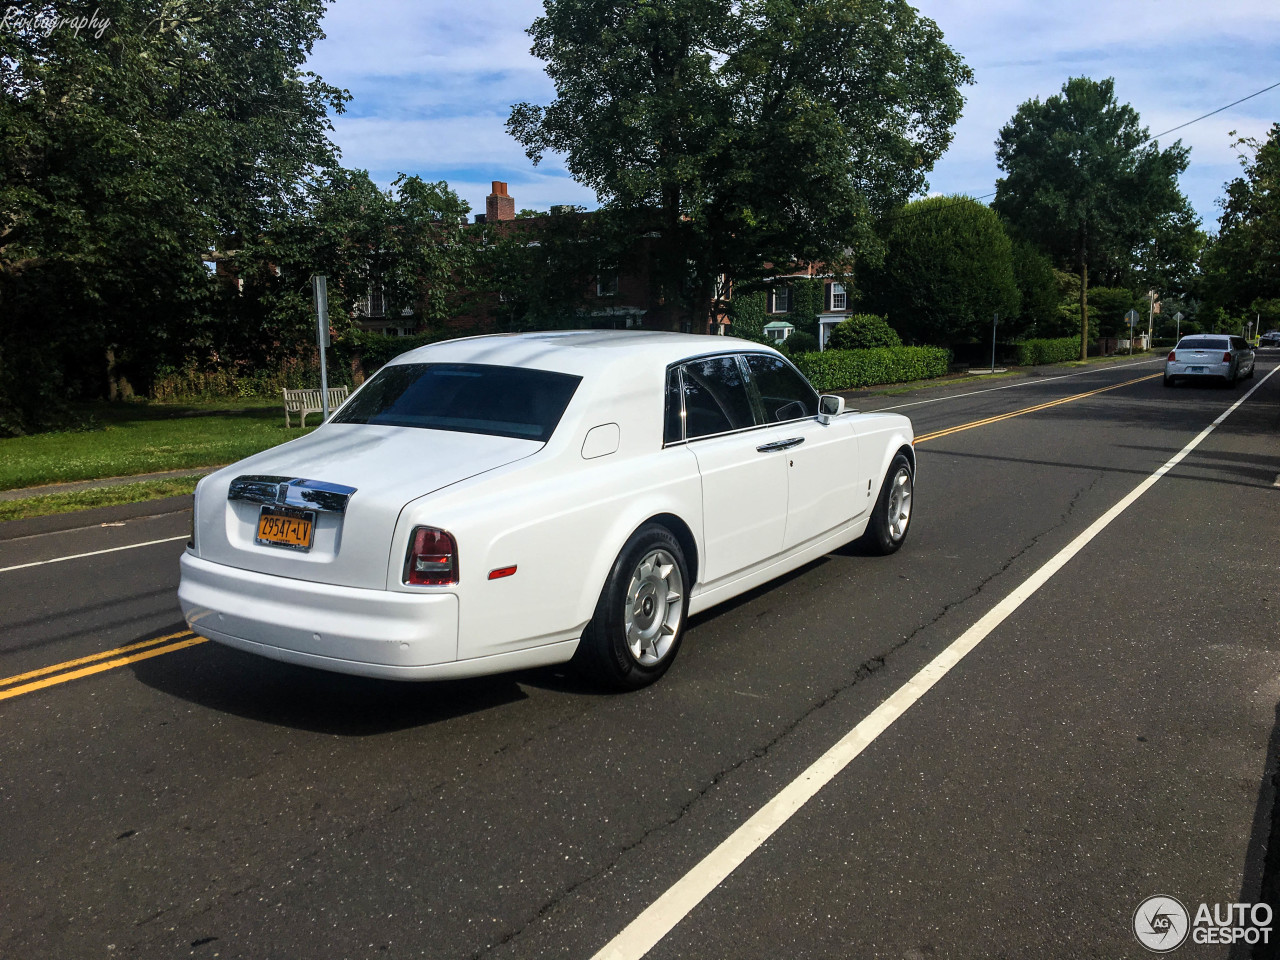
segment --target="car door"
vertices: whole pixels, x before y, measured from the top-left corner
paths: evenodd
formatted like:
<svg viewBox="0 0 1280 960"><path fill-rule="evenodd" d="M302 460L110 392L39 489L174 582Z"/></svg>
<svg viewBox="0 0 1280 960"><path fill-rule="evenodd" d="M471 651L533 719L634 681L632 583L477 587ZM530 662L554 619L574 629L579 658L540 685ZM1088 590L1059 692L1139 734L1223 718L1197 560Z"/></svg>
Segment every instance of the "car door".
<svg viewBox="0 0 1280 960"><path fill-rule="evenodd" d="M860 461L858 440L850 417L839 417L825 424L818 421L818 393L786 359L773 354L758 353L744 355L759 416L769 435L778 434L777 442L785 445L788 486L788 509L782 549L787 550L818 538L868 509L870 504L863 490L869 474Z"/></svg>
<svg viewBox="0 0 1280 960"><path fill-rule="evenodd" d="M706 585L722 580L778 554L782 549L787 516L788 460L782 451L767 449L770 440L758 429L744 369L734 353L719 356L688 361L679 367L684 421L684 441L696 457L702 481L704 555L700 564L699 580Z"/></svg>

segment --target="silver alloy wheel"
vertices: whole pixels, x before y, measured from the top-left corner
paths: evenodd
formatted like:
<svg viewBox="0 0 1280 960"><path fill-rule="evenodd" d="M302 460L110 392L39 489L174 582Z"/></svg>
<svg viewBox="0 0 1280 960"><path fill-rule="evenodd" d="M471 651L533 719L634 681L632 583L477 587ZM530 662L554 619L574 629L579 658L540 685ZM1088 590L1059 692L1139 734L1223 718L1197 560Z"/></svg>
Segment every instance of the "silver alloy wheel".
<svg viewBox="0 0 1280 960"><path fill-rule="evenodd" d="M888 504L888 529L890 537L894 542L901 541L906 533L909 522L912 505L913 482L909 468L902 465L893 477Z"/></svg>
<svg viewBox="0 0 1280 960"><path fill-rule="evenodd" d="M663 660L670 651L680 626L683 613L683 580L676 559L665 549L657 548L648 552L634 569L626 592L623 622L627 646L633 658L642 666L652 666Z"/></svg>

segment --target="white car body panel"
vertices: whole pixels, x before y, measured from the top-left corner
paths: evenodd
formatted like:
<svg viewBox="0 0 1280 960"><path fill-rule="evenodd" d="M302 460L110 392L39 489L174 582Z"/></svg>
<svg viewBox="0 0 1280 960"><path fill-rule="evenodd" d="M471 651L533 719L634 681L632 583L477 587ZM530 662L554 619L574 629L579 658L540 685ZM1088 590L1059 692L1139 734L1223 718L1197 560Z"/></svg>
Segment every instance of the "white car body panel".
<svg viewBox="0 0 1280 960"><path fill-rule="evenodd" d="M329 422L310 435L225 468L202 481L197 491L195 547L183 557L179 599L191 629L218 642L290 662L367 675L416 679L483 674L569 660L621 550L636 529L658 516L687 541L691 578L689 612L700 612L822 555L862 533L889 464L901 448L913 456L911 422L898 414L844 414L825 424L814 418L753 428L724 436L663 445L666 367L690 357L736 351L775 353L770 348L728 337L581 331L459 340L423 347L391 363L470 363L530 367L583 377L547 443L441 430ZM318 514L314 546L306 553L252 542L260 504L226 498L233 479L247 475L295 477L355 487L343 514ZM457 541L458 583L439 586L405 585L404 567L412 530L421 525L449 531ZM756 446L794 436L805 442L789 451L759 453ZM515 574L489 580L489 572L515 566Z"/></svg>

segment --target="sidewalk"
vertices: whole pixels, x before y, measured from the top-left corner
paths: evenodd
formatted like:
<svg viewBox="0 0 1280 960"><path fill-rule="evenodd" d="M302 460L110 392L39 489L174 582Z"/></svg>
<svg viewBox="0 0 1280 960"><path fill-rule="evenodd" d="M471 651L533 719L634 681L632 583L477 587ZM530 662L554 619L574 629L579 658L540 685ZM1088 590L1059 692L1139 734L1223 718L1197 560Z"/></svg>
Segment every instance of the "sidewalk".
<svg viewBox="0 0 1280 960"><path fill-rule="evenodd" d="M119 477L51 484L0 491L0 501L9 501L53 494L75 492L90 489L100 489L140 482L202 476L219 468L219 465L204 467Z"/></svg>

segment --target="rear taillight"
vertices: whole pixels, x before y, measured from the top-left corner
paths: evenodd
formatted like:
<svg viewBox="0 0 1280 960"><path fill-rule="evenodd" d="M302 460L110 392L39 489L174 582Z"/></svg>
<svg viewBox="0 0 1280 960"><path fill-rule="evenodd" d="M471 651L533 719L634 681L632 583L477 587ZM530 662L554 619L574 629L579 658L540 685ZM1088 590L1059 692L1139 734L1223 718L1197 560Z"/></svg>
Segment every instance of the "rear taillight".
<svg viewBox="0 0 1280 960"><path fill-rule="evenodd" d="M1176 351L1171 350L1167 358L1167 360L1171 362L1176 361Z"/></svg>
<svg viewBox="0 0 1280 960"><path fill-rule="evenodd" d="M1223 358L1223 362L1230 362L1232 358L1232 354L1228 351L1229 352L1224 352Z"/></svg>
<svg viewBox="0 0 1280 960"><path fill-rule="evenodd" d="M445 531L430 527L420 526L413 529L405 563L403 580L406 585L445 585L458 583L457 547L453 536Z"/></svg>

